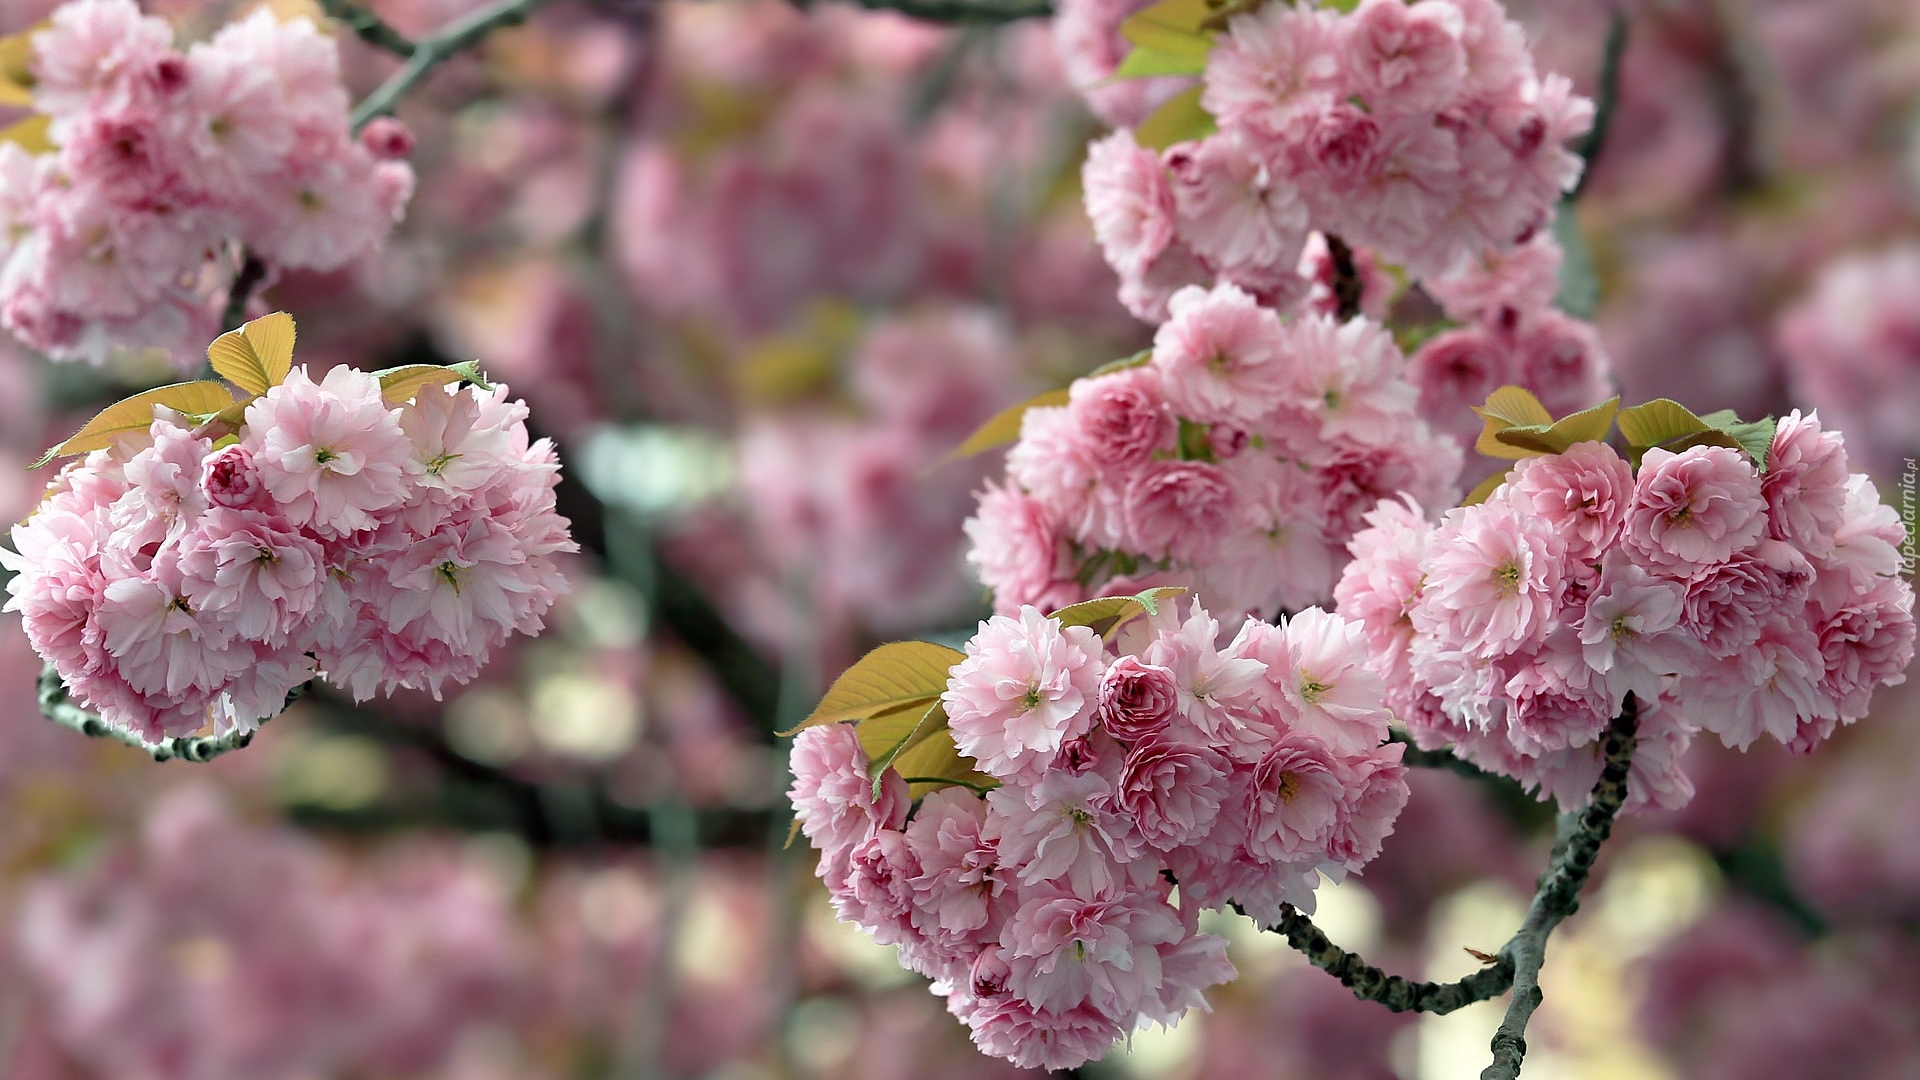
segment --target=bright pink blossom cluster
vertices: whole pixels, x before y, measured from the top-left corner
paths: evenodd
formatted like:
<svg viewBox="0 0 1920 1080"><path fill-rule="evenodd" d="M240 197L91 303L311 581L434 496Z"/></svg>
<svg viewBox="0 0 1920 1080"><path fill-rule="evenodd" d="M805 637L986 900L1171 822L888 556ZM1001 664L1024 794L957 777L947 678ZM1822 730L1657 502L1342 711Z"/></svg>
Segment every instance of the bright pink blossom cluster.
<svg viewBox="0 0 1920 1080"><path fill-rule="evenodd" d="M1325 314L1285 320L1236 287L1224 284L1209 291L1191 287L1173 298L1171 319L1158 330L1150 363L1075 381L1068 406L1029 408L1008 459L1006 484L988 487L967 528L973 561L1003 614L1028 604L1053 608L1121 587L1165 583L1191 585L1216 612L1240 614L1295 610L1328 600L1349 538L1378 499L1406 490L1428 508L1452 505L1461 456L1453 441L1433 434L1413 413L1417 397L1396 344L1379 324L1361 317L1342 323Z"/></svg>
<svg viewBox="0 0 1920 1080"><path fill-rule="evenodd" d="M524 406L504 393L428 386L396 408L373 375L336 366L317 384L300 367L248 406L237 439L212 440L176 414L161 412L149 429L65 467L32 517L12 530L17 554L0 550L0 562L14 570L7 609L19 611L32 644L78 698L110 724L152 742L212 727L217 734L247 729L279 713L289 690L318 675L365 699L383 687L439 690L447 679L465 683L513 632L538 633L544 613L567 586L553 556L577 549L554 505L559 460L547 439L530 443Z"/></svg>
<svg viewBox="0 0 1920 1080"><path fill-rule="evenodd" d="M332 270L379 245L400 216L413 188L409 135L394 120L377 121L357 141L350 130L336 44L305 18L281 22L264 9L180 53L165 20L142 15L133 0L75 0L54 13L49 27L33 36L34 105L49 121L54 151L33 156L12 142L0 146L0 325L50 357L101 361L113 347L163 347L180 363L189 363L214 335L236 262L234 244L275 268Z"/></svg>
<svg viewBox="0 0 1920 1080"><path fill-rule="evenodd" d="M1594 441L1523 461L1485 503L1452 510L1434 526L1410 504L1383 503L1351 545L1354 556L1336 590L1341 613L1362 622L1394 712L1425 747L1453 744L1460 755L1554 795L1563 806L1579 804L1599 774L1599 740L1630 691L1639 704L1640 730L1628 805L1678 806L1693 795L1677 756L1701 728L1744 750L1764 734L1802 753L1866 712L1875 686L1898 684L1914 653L1913 589L1900 575L1901 523L1863 474L1850 474L1842 437L1796 411L1778 423L1762 472L1743 452L1721 446L1647 450L1637 472L1610 447Z"/></svg>
<svg viewBox="0 0 1920 1080"><path fill-rule="evenodd" d="M1148 1020L1170 1025L1203 1000L1201 990L1234 978L1223 939L1197 931L1198 911L1236 905L1265 925L1278 920L1282 903L1310 910L1319 873L1337 878L1372 861L1408 797L1400 746L1390 743L1380 680L1365 665L1367 642L1358 624L1313 608L1278 626L1249 618L1225 647L1215 618L1196 607L1182 623L1170 608L1120 628L1114 648L1091 630L1027 608L982 623L942 696L954 745L997 783L983 798L962 786L939 788L912 806L909 783L890 767L873 778L855 726L825 725L802 730L793 748L793 801L839 915L899 948L903 964L930 977L982 1050L1026 1066L1077 1067Z"/></svg>
<svg viewBox="0 0 1920 1080"><path fill-rule="evenodd" d="M1557 198L1578 179L1582 161L1563 144L1590 128L1594 108L1560 75L1538 76L1522 31L1493 0L1365 0L1349 13L1279 2L1231 17L1207 59L1201 103L1218 124L1217 132L1154 153L1125 128L1092 145L1084 171L1087 206L1103 251L1122 279L1122 301L1142 319L1159 322L1173 293L1186 284L1230 281L1280 308L1295 302L1308 284L1296 269L1311 230L1338 236L1424 279L1488 249L1505 250L1546 226Z"/></svg>

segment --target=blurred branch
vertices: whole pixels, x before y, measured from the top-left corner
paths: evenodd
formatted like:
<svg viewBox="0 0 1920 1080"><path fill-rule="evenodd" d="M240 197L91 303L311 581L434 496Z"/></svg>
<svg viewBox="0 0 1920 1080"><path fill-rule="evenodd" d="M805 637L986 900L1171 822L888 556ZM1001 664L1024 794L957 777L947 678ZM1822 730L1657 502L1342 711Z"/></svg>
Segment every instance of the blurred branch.
<svg viewBox="0 0 1920 1080"><path fill-rule="evenodd" d="M494 30L523 22L532 12L545 4L548 0L501 0L455 22L444 30L415 44L404 66L357 106L351 116L352 129L357 132L374 118L387 114L440 63L474 46Z"/></svg>
<svg viewBox="0 0 1920 1080"><path fill-rule="evenodd" d="M364 41L378 48L391 52L404 59L412 57L417 48L414 42L385 23L375 13L348 0L319 0L320 6L330 18L350 29Z"/></svg>
<svg viewBox="0 0 1920 1080"><path fill-rule="evenodd" d="M1363 286L1356 266L1352 249L1340 238L1328 232L1325 236L1333 272L1332 290L1337 304L1336 317L1343 322L1360 315Z"/></svg>
<svg viewBox="0 0 1920 1080"><path fill-rule="evenodd" d="M1050 0L853 0L862 7L874 11L890 10L921 20L946 23L1001 23L1054 15L1054 8Z"/></svg>
<svg viewBox="0 0 1920 1080"><path fill-rule="evenodd" d="M1514 1080L1525 1052L1524 1030L1542 997L1537 981L1547 938L1556 926L1578 908L1578 898L1626 794L1638 714L1637 701L1629 694L1619 716L1611 723L1603 744L1603 769L1585 809L1562 816L1560 833L1522 925L1482 970L1453 983L1414 982L1388 973L1333 943L1302 912L1283 904L1281 921L1269 929L1284 935L1290 946L1305 955L1314 965L1335 976L1360 999L1379 1002L1394 1011L1445 1013L1476 1002L1488 1000L1511 988L1514 993L1506 1017L1492 1041L1495 1060L1482 1074L1482 1080Z"/></svg>
<svg viewBox="0 0 1920 1080"><path fill-rule="evenodd" d="M1547 938L1560 922L1577 910L1578 898L1602 846L1610 834L1614 818L1626 798L1638 716L1638 701L1629 693L1621 711L1609 727L1603 745L1603 770L1585 809L1562 817L1562 839L1557 843L1521 927L1502 949L1499 956L1514 967L1513 990L1507 1013L1491 1042L1493 1061L1481 1074L1481 1080L1517 1080L1526 1049L1524 1034L1528 1021L1543 999L1538 983Z"/></svg>
<svg viewBox="0 0 1920 1080"><path fill-rule="evenodd" d="M38 681L38 698L42 715L56 724L92 738L111 739L149 753L155 761L180 760L202 763L251 744L255 730L234 732L222 737L181 736L168 738L150 746L133 733L109 725L98 715L88 711L73 701L69 690L54 667L49 664L44 667ZM289 692L283 710L305 694L307 685L303 684Z"/></svg>
<svg viewBox="0 0 1920 1080"><path fill-rule="evenodd" d="M1597 156L1605 145L1618 99L1621 67L1628 36L1628 24L1624 12L1616 11L1611 18L1605 43L1597 90L1595 117L1591 129L1576 150L1585 163L1577 185L1565 196L1569 200L1577 199L1589 182Z"/></svg>
<svg viewBox="0 0 1920 1080"><path fill-rule="evenodd" d="M256 255L242 247L242 264L230 288L226 305L223 311L222 332L238 329L244 322L247 306L254 292L264 280L267 269L266 264Z"/></svg>

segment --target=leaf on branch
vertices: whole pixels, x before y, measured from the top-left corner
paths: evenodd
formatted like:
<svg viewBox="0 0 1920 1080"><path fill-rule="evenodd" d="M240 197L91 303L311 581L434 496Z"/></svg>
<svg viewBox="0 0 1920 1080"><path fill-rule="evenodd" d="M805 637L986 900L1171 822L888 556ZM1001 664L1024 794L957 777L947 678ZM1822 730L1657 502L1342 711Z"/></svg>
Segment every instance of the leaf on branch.
<svg viewBox="0 0 1920 1080"><path fill-rule="evenodd" d="M1093 630L1104 639L1109 638L1123 624L1138 616L1157 614L1159 601L1186 593L1184 587L1164 586L1146 590L1133 596L1102 597L1070 605L1052 612L1051 617L1058 619L1063 626L1082 626Z"/></svg>
<svg viewBox="0 0 1920 1080"><path fill-rule="evenodd" d="M43 21L21 32L0 39L0 106L17 107L31 107L33 103L33 86L35 81L31 66L33 55L32 36L51 25L50 21Z"/></svg>
<svg viewBox="0 0 1920 1080"><path fill-rule="evenodd" d="M1138 78L1147 78L1163 76L1193 76L1203 74L1206 66L1204 53L1199 57L1169 52L1143 45L1135 45L1109 78L1109 82Z"/></svg>
<svg viewBox="0 0 1920 1080"><path fill-rule="evenodd" d="M1507 385L1492 392L1484 405L1473 407L1473 411L1484 420L1483 430L1476 443L1476 450L1484 455L1504 460L1516 460L1546 452L1513 445L1500 441L1497 437L1500 433L1515 428L1544 430L1553 426L1553 417L1532 393L1519 386Z"/></svg>
<svg viewBox="0 0 1920 1080"><path fill-rule="evenodd" d="M1460 506L1472 506L1484 503L1507 478L1511 469L1500 472L1488 477L1480 482L1461 502Z"/></svg>
<svg viewBox="0 0 1920 1080"><path fill-rule="evenodd" d="M124 433L147 430L153 421L153 407L160 405L202 421L222 412L234 403L233 395L223 383L215 380L202 380L163 386L123 399L99 413L71 437L50 449L32 467L41 467L58 457L83 453L110 446L116 437Z"/></svg>
<svg viewBox="0 0 1920 1080"><path fill-rule="evenodd" d="M410 401L425 386L459 382L476 386L483 390L492 390L492 385L481 375L477 361L467 361L449 365L408 365L372 372L379 379L385 401L397 405Z"/></svg>
<svg viewBox="0 0 1920 1080"><path fill-rule="evenodd" d="M285 380L290 371L296 335L294 320L286 312L274 312L221 335L207 349L208 358L215 371L251 395L262 395Z"/></svg>
<svg viewBox="0 0 1920 1080"><path fill-rule="evenodd" d="M1152 360L1153 349L1143 349L1129 356L1104 363L1090 372L1084 377L1089 379L1096 378L1112 373L1145 366Z"/></svg>
<svg viewBox="0 0 1920 1080"><path fill-rule="evenodd" d="M960 785L979 791L998 786L998 780L978 770L976 762L958 751L943 715L939 726L929 730L910 748L899 754L892 764L909 783L909 794L915 801L945 786Z"/></svg>
<svg viewBox="0 0 1920 1080"><path fill-rule="evenodd" d="M1135 128L1134 136L1137 144L1161 152L1178 143L1205 138L1217 130L1217 122L1201 105L1202 87L1196 86L1170 99Z"/></svg>
<svg viewBox="0 0 1920 1080"><path fill-rule="evenodd" d="M947 720L942 703L936 698L930 706L897 710L860 721L856 727L857 738L868 758L870 775L877 779L901 753L914 745L933 729L945 726Z"/></svg>
<svg viewBox="0 0 1920 1080"><path fill-rule="evenodd" d="M1494 432L1495 439L1501 444L1541 454L1561 454L1577 443L1604 440L1611 430L1614 417L1620 402L1617 396L1601 404L1572 414L1549 425L1516 426Z"/></svg>
<svg viewBox="0 0 1920 1080"><path fill-rule="evenodd" d="M1161 0L1127 18L1120 25L1120 35L1135 46L1147 48L1166 55L1200 61L1200 71L1213 44L1212 34L1202 27L1216 13L1216 8L1205 0Z"/></svg>
<svg viewBox="0 0 1920 1080"><path fill-rule="evenodd" d="M1770 415L1758 421L1742 422L1732 409L1714 411L1701 419L1719 432L1729 437L1755 464L1758 471L1764 473L1768 465L1768 454L1776 432L1777 420Z"/></svg>
<svg viewBox="0 0 1920 1080"><path fill-rule="evenodd" d="M10 142L19 145L24 152L36 155L55 150L49 134L51 118L42 114L36 114L0 129L0 143Z"/></svg>
<svg viewBox="0 0 1920 1080"><path fill-rule="evenodd" d="M945 691L951 667L966 657L963 652L944 646L918 640L884 644L862 657L836 679L818 705L800 725L778 734L786 737L810 726L855 719L866 720L930 705Z"/></svg>
<svg viewBox="0 0 1920 1080"><path fill-rule="evenodd" d="M1017 441L1026 411L1038 407L1053 407L1068 404L1069 391L1063 388L1044 392L1002 410L986 421L961 444L947 454L945 460L956 460L973 456L995 447Z"/></svg>

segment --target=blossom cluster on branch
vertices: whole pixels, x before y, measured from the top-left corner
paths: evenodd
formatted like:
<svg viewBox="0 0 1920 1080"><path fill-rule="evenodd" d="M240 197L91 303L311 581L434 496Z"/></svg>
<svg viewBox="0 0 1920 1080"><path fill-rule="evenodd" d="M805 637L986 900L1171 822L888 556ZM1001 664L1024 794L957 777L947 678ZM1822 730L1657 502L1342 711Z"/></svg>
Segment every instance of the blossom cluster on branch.
<svg viewBox="0 0 1920 1080"><path fill-rule="evenodd" d="M1593 104L1574 94L1566 77L1537 74L1523 33L1493 0L1366 0L1350 12L1275 2L1229 16L1218 39L1196 37L1205 56L1196 108L1210 119L1158 153L1137 141L1161 114L1094 144L1085 172L1088 204L1102 248L1122 280L1122 300L1141 318L1159 322L1173 293L1184 284L1230 281L1280 308L1299 300L1309 284L1296 270L1311 230L1338 236L1421 278L1440 274L1488 249L1506 250L1548 225L1557 199L1580 177L1581 160L1563 145L1592 125Z"/></svg>
<svg viewBox="0 0 1920 1080"><path fill-rule="evenodd" d="M431 689L469 680L512 633L538 633L544 613L567 586L553 556L577 549L554 505L559 461L549 440L530 440L524 404L506 399L505 387L446 389L454 368L400 369L411 378L396 382L337 366L316 383L301 366L253 383L262 392L212 415L188 415L138 397L115 408L154 417L148 425L131 416L106 445L64 468L31 518L12 529L17 553L0 550L0 561L14 571L7 610L20 611L29 640L75 694L108 724L150 743L212 727L216 734L248 730L281 711L289 690L319 676L363 699L398 688Z"/></svg>
<svg viewBox="0 0 1920 1080"><path fill-rule="evenodd" d="M396 120L379 120L354 137L336 44L305 17L282 22L265 8L180 52L164 19L142 15L132 0L75 0L55 11L48 27L31 35L32 101L46 123L43 152L0 141L0 324L26 344L56 359L101 361L115 348L160 347L184 367L217 332L239 262L236 245L274 268L333 270L381 245L412 193L411 138Z"/></svg>
<svg viewBox="0 0 1920 1080"><path fill-rule="evenodd" d="M1765 734L1802 754L1866 712L1875 687L1900 683L1914 652L1913 590L1900 575L1901 522L1863 474L1849 474L1843 438L1797 410L1779 422L1760 457L1723 445L1645 449L1637 470L1604 442L1588 441L1522 461L1485 502L1452 510L1434 525L1411 503L1385 503L1370 515L1336 591L1341 613L1362 621L1392 708L1423 747L1448 746L1471 761L1553 795L1562 806L1578 805L1600 771L1599 740L1629 691L1643 704L1628 806L1683 806L1694 793L1678 761L1693 735L1703 729L1742 750Z"/></svg>
<svg viewBox="0 0 1920 1080"><path fill-rule="evenodd" d="M935 734L979 771L945 778L903 777L890 760L870 761L858 726L834 722L801 730L793 748L793 801L839 915L899 948L903 964L928 976L983 1050L1026 1066L1077 1067L1148 1020L1170 1025L1203 1001L1200 991L1233 978L1223 939L1197 931L1197 912L1237 905L1264 924L1279 921L1282 905L1310 908L1320 873L1337 878L1372 861L1408 797L1400 745L1390 743L1380 680L1365 667L1366 641L1357 623L1311 608L1279 626L1249 618L1223 647L1218 621L1195 604L1183 622L1166 602L1154 613L1100 634L1027 606L984 622L951 672L938 705L950 726Z"/></svg>
<svg viewBox="0 0 1920 1080"><path fill-rule="evenodd" d="M1193 584L1210 608L1223 614L1271 613L1328 601L1346 541L1379 498L1406 491L1435 511L1456 501L1460 452L1415 416L1416 395L1400 351L1383 327L1362 317L1342 323L1325 314L1285 320L1233 285L1190 287L1176 296L1147 363L1076 380L1067 405L1027 409L1020 439L1009 453L1006 484L985 489L978 513L966 526L973 560L1003 613L1027 604L1051 607L1153 584Z"/></svg>

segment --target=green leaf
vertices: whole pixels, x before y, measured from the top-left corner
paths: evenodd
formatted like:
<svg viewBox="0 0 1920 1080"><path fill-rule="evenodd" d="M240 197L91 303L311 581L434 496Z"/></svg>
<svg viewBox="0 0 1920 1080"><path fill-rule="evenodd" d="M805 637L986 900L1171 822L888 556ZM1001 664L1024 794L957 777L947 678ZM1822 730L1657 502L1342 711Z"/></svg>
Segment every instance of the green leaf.
<svg viewBox="0 0 1920 1080"><path fill-rule="evenodd" d="M916 800L945 786L962 785L981 793L999 785L995 778L978 770L976 761L958 752L950 730L943 720L939 727L928 731L925 736L893 760L893 767L908 781L910 796Z"/></svg>
<svg viewBox="0 0 1920 1080"><path fill-rule="evenodd" d="M1484 503L1500 485L1504 482L1511 471L1509 468L1486 478L1473 488L1461 502L1460 506L1471 506Z"/></svg>
<svg viewBox="0 0 1920 1080"><path fill-rule="evenodd" d="M1116 372L1145 366L1152 360L1153 349L1143 349L1129 356L1104 363L1083 377L1090 379Z"/></svg>
<svg viewBox="0 0 1920 1080"><path fill-rule="evenodd" d="M1493 432L1498 443L1539 454L1561 454L1577 443L1605 440L1610 430L1620 400L1617 396L1601 404L1570 415L1549 425L1532 425L1508 428Z"/></svg>
<svg viewBox="0 0 1920 1080"><path fill-rule="evenodd" d="M1636 452L1701 432L1712 430L1712 426L1677 402L1662 398L1622 410L1617 415L1616 419L1623 436Z"/></svg>
<svg viewBox="0 0 1920 1080"><path fill-rule="evenodd" d="M1130 16L1121 23L1119 34L1133 45L1152 49L1164 54L1198 60L1202 66L1212 46L1212 35L1203 29L1203 24L1215 14L1215 8L1205 0L1161 0Z"/></svg>
<svg viewBox="0 0 1920 1080"><path fill-rule="evenodd" d="M1563 252L1559 286L1555 301L1556 306L1578 318L1590 320L1597 308L1600 290L1598 272L1590 250L1579 227L1572 199L1560 201L1552 225L1552 231Z"/></svg>
<svg viewBox="0 0 1920 1080"><path fill-rule="evenodd" d="M935 700L932 705L917 714L910 712L882 718L873 718L859 723L856 730L863 749L867 752L869 760L869 775L873 781L875 797L879 795L882 778L887 769L895 766L896 760L937 733L947 731L947 719L942 702ZM896 717L908 718L910 724Z"/></svg>
<svg viewBox="0 0 1920 1080"><path fill-rule="evenodd" d="M33 103L33 91L34 77L32 73L33 49L31 39L35 33L50 26L50 21L43 21L21 32L0 39L0 107L31 107Z"/></svg>
<svg viewBox="0 0 1920 1080"><path fill-rule="evenodd" d="M1000 411L981 425L961 444L946 455L948 460L974 456L994 447L1017 441L1026 411L1038 407L1055 407L1067 404L1069 397L1069 389L1064 388L1044 392Z"/></svg>
<svg viewBox="0 0 1920 1080"><path fill-rule="evenodd" d="M207 355L215 371L251 395L261 395L283 382L290 371L296 336L294 320L286 312L274 312L221 335L208 348Z"/></svg>
<svg viewBox="0 0 1920 1080"><path fill-rule="evenodd" d="M1203 74L1206 66L1204 53L1197 57L1180 53L1167 52L1149 46L1135 45L1108 79L1115 81L1127 79L1166 76L1190 76Z"/></svg>
<svg viewBox="0 0 1920 1080"><path fill-rule="evenodd" d="M1139 125L1134 132L1135 142L1150 149L1162 151L1178 143L1204 138L1217 130L1217 124L1201 105L1202 88L1196 86L1170 99Z"/></svg>
<svg viewBox="0 0 1920 1080"><path fill-rule="evenodd" d="M800 725L779 734L788 736L807 727L853 719L866 719L908 710L917 705L929 705L945 691L951 667L966 657L961 651L928 642L910 641L885 644L871 651L841 674L812 712Z"/></svg>
<svg viewBox="0 0 1920 1080"><path fill-rule="evenodd" d="M50 449L31 467L38 468L58 457L83 453L110 446L116 437L124 433L147 430L153 421L153 408L158 404L195 418L207 417L220 412L234 403L233 395L223 383L214 379L167 385L137 394L111 405L93 418L71 437Z"/></svg>
<svg viewBox="0 0 1920 1080"><path fill-rule="evenodd" d="M1183 587L1164 586L1146 590L1132 596L1102 597L1070 605L1052 612L1051 617L1058 619L1063 626L1083 626L1093 630L1103 638L1107 638L1122 625L1133 618L1143 614L1151 616L1157 614L1160 601L1187 592Z"/></svg>
<svg viewBox="0 0 1920 1080"><path fill-rule="evenodd" d="M492 390L492 385L480 374L478 361L467 361L449 365L408 365L372 372L379 379L385 400L395 405L410 401L423 388L429 385L442 385L456 381L476 386L483 390Z"/></svg>
<svg viewBox="0 0 1920 1080"><path fill-rule="evenodd" d="M0 129L0 143L9 142L19 145L24 152L36 155L46 153L55 149L50 137L50 117L42 114L35 114Z"/></svg>
<svg viewBox="0 0 1920 1080"><path fill-rule="evenodd" d="M1483 406L1474 406L1472 410L1484 420L1483 430L1476 443L1476 450L1483 455L1505 460L1515 460L1551 451L1520 446L1501 441L1497 436L1511 429L1540 433L1549 430L1554 422L1552 416L1530 392L1519 386L1507 385L1494 391Z"/></svg>

